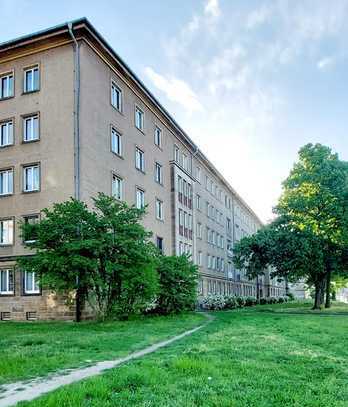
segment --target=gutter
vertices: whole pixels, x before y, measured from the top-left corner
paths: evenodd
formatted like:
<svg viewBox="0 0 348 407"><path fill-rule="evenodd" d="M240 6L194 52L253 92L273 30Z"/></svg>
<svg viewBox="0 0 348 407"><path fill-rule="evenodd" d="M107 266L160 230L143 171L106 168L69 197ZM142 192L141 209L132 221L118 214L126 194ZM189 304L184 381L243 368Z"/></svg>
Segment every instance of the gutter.
<svg viewBox="0 0 348 407"><path fill-rule="evenodd" d="M68 26L69 33L74 43L73 50L74 48L74 114L74 179L74 195L75 199L80 200L80 54L79 45L73 33L72 23L69 21Z"/></svg>

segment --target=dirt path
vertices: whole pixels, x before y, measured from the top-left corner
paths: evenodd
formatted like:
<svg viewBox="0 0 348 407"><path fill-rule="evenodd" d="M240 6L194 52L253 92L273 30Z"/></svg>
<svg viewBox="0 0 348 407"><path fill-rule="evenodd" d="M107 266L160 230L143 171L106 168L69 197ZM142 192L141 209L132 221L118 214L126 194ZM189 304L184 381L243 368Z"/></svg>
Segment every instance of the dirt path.
<svg viewBox="0 0 348 407"><path fill-rule="evenodd" d="M39 378L27 381L13 383L1 386L0 391L0 407L14 406L21 401L30 401L46 393L50 392L59 388L103 373L105 370L117 367L122 364L132 360L142 357L170 344L194 333L206 326L213 318L208 314L203 314L209 319L206 323L190 330L186 331L167 340L156 343L143 349L132 353L125 357L113 360L99 362L92 366L83 368L66 370L60 372L48 378Z"/></svg>

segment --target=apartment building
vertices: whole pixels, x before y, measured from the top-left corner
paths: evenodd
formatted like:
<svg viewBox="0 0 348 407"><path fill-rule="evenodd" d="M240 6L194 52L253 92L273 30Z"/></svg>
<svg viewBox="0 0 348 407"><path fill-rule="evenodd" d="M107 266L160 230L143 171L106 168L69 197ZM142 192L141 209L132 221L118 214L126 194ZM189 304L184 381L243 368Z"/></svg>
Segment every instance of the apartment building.
<svg viewBox="0 0 348 407"><path fill-rule="evenodd" d="M144 226L153 232L154 243L166 254L189 252L201 271L199 290L201 295L212 293L231 293L267 296L284 294L284 285L265 277L256 281L249 281L244 274L234 268L232 260L233 246L241 237L254 232L261 226L260 220L189 137L95 29L85 18L71 22L0 44L0 319L71 319L74 314L74 304L69 295L63 296L42 288L35 273L16 267L16 257L30 254L23 244L24 237L20 236L19 222L37 222L42 209L73 197L92 204L91 199L99 192L107 193L138 207L148 205Z"/></svg>

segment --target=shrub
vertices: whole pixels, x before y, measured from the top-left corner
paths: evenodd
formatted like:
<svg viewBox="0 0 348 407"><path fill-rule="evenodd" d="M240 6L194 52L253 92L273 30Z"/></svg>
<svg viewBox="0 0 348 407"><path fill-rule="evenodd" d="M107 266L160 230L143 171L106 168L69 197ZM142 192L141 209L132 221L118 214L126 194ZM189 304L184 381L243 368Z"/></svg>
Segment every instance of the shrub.
<svg viewBox="0 0 348 407"><path fill-rule="evenodd" d="M260 306L261 305L266 305L268 303L267 298L262 297L262 298L259 299Z"/></svg>
<svg viewBox="0 0 348 407"><path fill-rule="evenodd" d="M226 304L225 297L222 295L217 295L209 294L208 296L203 298L201 302L201 305L203 309L210 310L222 310L225 308Z"/></svg>
<svg viewBox="0 0 348 407"><path fill-rule="evenodd" d="M287 297L286 297L288 301L293 301L295 298L294 294L290 292L288 294L287 292Z"/></svg>
<svg viewBox="0 0 348 407"><path fill-rule="evenodd" d="M284 297L279 297L278 299L278 303L282 303L286 302L286 301Z"/></svg>
<svg viewBox="0 0 348 407"><path fill-rule="evenodd" d="M186 255L180 256L160 256L158 268L159 280L159 293L157 298L155 311L162 314L179 313L188 310L194 309L197 299L197 290L198 270L197 266L192 263Z"/></svg>
<svg viewBox="0 0 348 407"><path fill-rule="evenodd" d="M245 300L243 296L236 296L236 300L238 305L238 307L243 308L245 305Z"/></svg>
<svg viewBox="0 0 348 407"><path fill-rule="evenodd" d="M256 297L252 296L249 296L245 298L245 306L253 306L257 304L257 300Z"/></svg>
<svg viewBox="0 0 348 407"><path fill-rule="evenodd" d="M228 309L234 309L238 307L238 303L236 299L236 296L232 295L226 295L225 298L225 308Z"/></svg>

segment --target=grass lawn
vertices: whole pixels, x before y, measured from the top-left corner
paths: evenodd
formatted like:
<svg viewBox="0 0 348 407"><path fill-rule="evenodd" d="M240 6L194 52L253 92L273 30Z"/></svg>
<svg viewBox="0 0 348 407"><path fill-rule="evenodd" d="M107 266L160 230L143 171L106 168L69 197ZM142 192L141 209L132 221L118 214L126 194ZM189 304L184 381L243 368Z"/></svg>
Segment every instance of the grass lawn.
<svg viewBox="0 0 348 407"><path fill-rule="evenodd" d="M214 313L216 319L199 332L155 353L112 370L100 376L63 388L30 403L23 403L19 406L42 407L70 406L79 407L137 406L148 407L174 406L259 407L317 407L348 406L348 317L343 315L320 316L309 313L301 315L261 311L262 306L238 311ZM284 308L304 308L308 310L309 306L284 304ZM270 309L281 310L280 306L276 305Z"/></svg>
<svg viewBox="0 0 348 407"><path fill-rule="evenodd" d="M71 322L42 322L30 323L0 322L0 385L6 383L38 376L43 376L50 372L57 370L91 364L96 361L114 359L132 352L201 324L207 320L201 315L192 313L181 316L166 317L150 317L131 321L102 323L90 322L83 322L79 324Z"/></svg>

